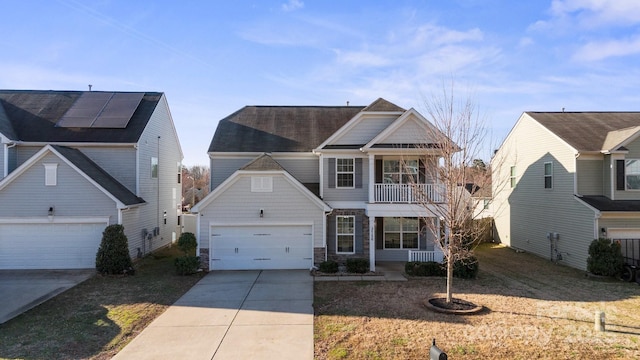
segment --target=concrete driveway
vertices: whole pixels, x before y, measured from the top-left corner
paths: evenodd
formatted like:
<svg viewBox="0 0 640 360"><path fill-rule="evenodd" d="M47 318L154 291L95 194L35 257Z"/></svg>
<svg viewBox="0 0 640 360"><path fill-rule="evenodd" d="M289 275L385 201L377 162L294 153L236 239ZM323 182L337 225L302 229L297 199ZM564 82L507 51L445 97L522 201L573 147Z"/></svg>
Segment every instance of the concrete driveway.
<svg viewBox="0 0 640 360"><path fill-rule="evenodd" d="M215 359L270 359L313 359L313 277L305 270L272 270L268 271L215 271L208 274L164 313L153 322L112 359Z"/></svg>
<svg viewBox="0 0 640 360"><path fill-rule="evenodd" d="M5 322L50 299L55 296L89 278L95 274L95 269L84 269L82 270L0 270L0 293L2 300L2 306L0 306L0 324Z"/></svg>

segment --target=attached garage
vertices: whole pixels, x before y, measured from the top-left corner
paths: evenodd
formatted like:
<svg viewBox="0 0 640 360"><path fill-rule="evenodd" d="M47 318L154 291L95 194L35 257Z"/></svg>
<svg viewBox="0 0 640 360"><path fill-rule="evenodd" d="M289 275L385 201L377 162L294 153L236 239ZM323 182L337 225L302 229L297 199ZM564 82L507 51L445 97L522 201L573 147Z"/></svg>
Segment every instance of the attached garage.
<svg viewBox="0 0 640 360"><path fill-rule="evenodd" d="M286 269L310 269L313 264L313 238L311 225L249 225L245 226L211 226L210 253L210 270Z"/></svg>
<svg viewBox="0 0 640 360"><path fill-rule="evenodd" d="M102 222L95 219L64 219L56 218L51 221L44 219L31 219L19 222L14 219L1 219L0 224L0 269L69 269L94 268L96 253L101 241L103 231L108 224L106 220Z"/></svg>

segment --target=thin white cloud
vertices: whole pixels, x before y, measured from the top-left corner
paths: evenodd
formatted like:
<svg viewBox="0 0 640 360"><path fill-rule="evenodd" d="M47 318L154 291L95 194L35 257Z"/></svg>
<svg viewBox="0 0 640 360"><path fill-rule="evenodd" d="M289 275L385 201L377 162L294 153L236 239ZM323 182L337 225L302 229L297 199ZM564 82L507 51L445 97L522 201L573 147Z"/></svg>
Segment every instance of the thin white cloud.
<svg viewBox="0 0 640 360"><path fill-rule="evenodd" d="M351 66L355 66L378 67L389 65L392 60L380 54L369 51L347 51L336 49L335 52L337 56L337 63Z"/></svg>
<svg viewBox="0 0 640 360"><path fill-rule="evenodd" d="M598 61L609 58L640 54L640 36L634 36L636 37L619 40L595 41L589 42L582 46L573 56L573 60L578 61Z"/></svg>
<svg viewBox="0 0 640 360"><path fill-rule="evenodd" d="M304 7L304 3L302 1L298 0L289 0L288 2L282 5L282 9L287 12L294 11L300 9Z"/></svg>
<svg viewBox="0 0 640 360"><path fill-rule="evenodd" d="M553 0L550 10L554 17L564 18L565 17L575 17L578 23L583 27L589 28L607 25L630 25L640 23L640 1L634 0Z"/></svg>

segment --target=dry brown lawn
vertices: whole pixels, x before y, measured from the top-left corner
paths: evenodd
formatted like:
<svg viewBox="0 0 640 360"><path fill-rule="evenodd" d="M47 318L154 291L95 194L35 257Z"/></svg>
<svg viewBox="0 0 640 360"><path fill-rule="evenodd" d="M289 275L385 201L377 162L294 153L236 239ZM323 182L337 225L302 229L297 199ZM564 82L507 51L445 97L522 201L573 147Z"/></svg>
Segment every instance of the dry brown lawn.
<svg viewBox="0 0 640 360"><path fill-rule="evenodd" d="M445 278L413 278L406 282L315 282L315 358L320 359L427 359L432 339L453 359L495 358L500 359L640 359L640 287L635 283L587 278L583 272L555 264L535 256L496 245L483 245L476 252L480 261L480 272L476 280L454 279L454 296L484 305L488 310L476 315L458 316L431 312L422 305L427 297L445 294ZM595 311L604 311L606 315L606 332L594 331Z"/></svg>

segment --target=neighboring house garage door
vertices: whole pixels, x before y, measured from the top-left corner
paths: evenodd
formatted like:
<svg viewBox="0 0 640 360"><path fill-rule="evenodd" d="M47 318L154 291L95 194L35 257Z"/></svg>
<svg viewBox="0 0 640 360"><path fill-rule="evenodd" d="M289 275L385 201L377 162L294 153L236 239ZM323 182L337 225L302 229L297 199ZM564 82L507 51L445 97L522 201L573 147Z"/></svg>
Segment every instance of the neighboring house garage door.
<svg viewBox="0 0 640 360"><path fill-rule="evenodd" d="M211 230L210 253L210 270L282 269L309 269L312 265L312 227L308 225L279 225L277 226L212 226Z"/></svg>
<svg viewBox="0 0 640 360"><path fill-rule="evenodd" d="M0 269L64 269L95 268L95 256L101 241L102 233L107 225L106 223L59 223L39 222L37 223L0 223Z"/></svg>

